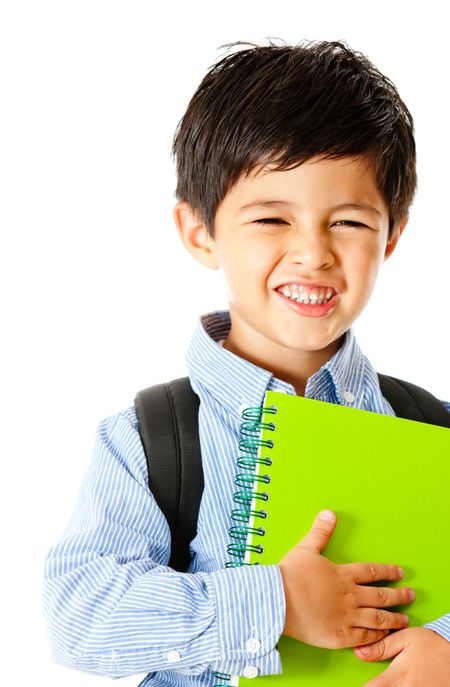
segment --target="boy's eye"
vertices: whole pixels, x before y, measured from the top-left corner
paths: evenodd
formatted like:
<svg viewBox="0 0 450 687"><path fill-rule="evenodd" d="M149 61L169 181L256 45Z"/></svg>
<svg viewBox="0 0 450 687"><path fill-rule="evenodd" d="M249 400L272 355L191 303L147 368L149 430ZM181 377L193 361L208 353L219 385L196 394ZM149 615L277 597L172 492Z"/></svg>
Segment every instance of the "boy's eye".
<svg viewBox="0 0 450 687"><path fill-rule="evenodd" d="M335 225L346 226L365 227L367 226L362 223L348 220L342 220L335 222Z"/></svg>
<svg viewBox="0 0 450 687"><path fill-rule="evenodd" d="M284 221L278 218L263 218L265 219L261 219L255 220L255 223L259 224L262 226L273 226L277 224L284 223L286 223Z"/></svg>
<svg viewBox="0 0 450 687"><path fill-rule="evenodd" d="M279 218L265 218L261 219L254 220L256 224L260 224L262 226L273 226L279 224L285 224L286 222ZM348 220L340 220L333 223L338 226L345 226L364 227L368 226L359 222Z"/></svg>

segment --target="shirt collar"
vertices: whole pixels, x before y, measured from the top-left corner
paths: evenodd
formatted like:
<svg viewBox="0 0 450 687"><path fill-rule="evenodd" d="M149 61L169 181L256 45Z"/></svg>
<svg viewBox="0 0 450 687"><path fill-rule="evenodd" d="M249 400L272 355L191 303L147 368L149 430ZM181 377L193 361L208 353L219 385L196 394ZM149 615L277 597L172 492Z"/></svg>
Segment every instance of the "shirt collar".
<svg viewBox="0 0 450 687"><path fill-rule="evenodd" d="M295 395L295 389L292 385L275 377L271 372L253 364L224 348L217 342L227 337L231 324L229 310L220 310L203 315L199 319L186 355L186 360L193 389L200 395L209 393L222 405L232 412L240 414L243 406L262 405L266 390L270 389ZM304 396L365 409L364 388L364 381L368 374L376 385L376 374L367 359L362 353L350 328L345 334L340 348L307 382Z"/></svg>
<svg viewBox="0 0 450 687"><path fill-rule="evenodd" d="M200 317L186 354L186 363L188 367L192 388L201 397L206 394L212 395L217 401L231 412L240 416L242 406L258 406L262 405L265 393L272 377L271 372L253 364L224 348L217 342L227 337L231 324L230 315L228 310L210 312Z"/></svg>
<svg viewBox="0 0 450 687"><path fill-rule="evenodd" d="M361 352L352 329L349 329L345 334L341 345L337 352L313 375L309 379L306 385L305 396L313 398L326 400L334 392L337 402L341 405L348 405L354 407L363 408L365 401L364 395L365 385L365 379L372 369L368 360ZM374 370L371 376L375 376Z"/></svg>

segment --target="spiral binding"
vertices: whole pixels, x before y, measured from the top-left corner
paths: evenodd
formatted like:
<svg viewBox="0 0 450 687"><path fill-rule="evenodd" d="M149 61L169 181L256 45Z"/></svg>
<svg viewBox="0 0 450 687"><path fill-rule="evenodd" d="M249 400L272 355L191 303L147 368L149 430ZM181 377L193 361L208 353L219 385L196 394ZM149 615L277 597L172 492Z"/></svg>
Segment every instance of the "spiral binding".
<svg viewBox="0 0 450 687"><path fill-rule="evenodd" d="M270 498L263 486L271 482L270 474L256 475L257 465L271 466L273 460L269 457L258 457L260 446L271 450L274 445L274 441L261 439L261 430L266 429L272 431L276 428L274 422L262 422L263 413L276 414L277 410L276 406L258 406L244 409L242 413L242 422L240 428L241 438L239 442L239 451L246 455L240 455L237 461L237 468L246 472L236 472L235 483L239 490L234 493L233 500L239 507L232 510L231 519L238 524L230 527L229 533L231 541L227 548L227 552L236 560L230 560L225 564L225 568L233 568L245 565L255 565L260 563L248 563L244 560L248 551L259 554L263 552L262 544L247 544L248 534L264 537L266 529L262 526L250 527L250 519L258 518L263 519L267 518L267 513L264 509L252 508L252 501L266 501ZM220 672L214 672L213 676L221 681L212 687L230 687L231 675Z"/></svg>

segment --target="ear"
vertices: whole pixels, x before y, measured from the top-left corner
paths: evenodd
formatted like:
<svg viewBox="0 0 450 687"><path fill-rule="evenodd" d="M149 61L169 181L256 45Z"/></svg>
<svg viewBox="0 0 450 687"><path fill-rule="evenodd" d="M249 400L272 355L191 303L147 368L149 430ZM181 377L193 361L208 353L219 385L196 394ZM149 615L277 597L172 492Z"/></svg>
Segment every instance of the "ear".
<svg viewBox="0 0 450 687"><path fill-rule="evenodd" d="M400 238L408 222L409 217L405 217L396 227L395 225L391 238L387 241L384 256L384 260L388 259L393 253Z"/></svg>
<svg viewBox="0 0 450 687"><path fill-rule="evenodd" d="M188 203L183 201L176 204L173 210L173 217L180 237L184 245L191 255L205 266L214 269L218 269L219 265L214 250L214 242L202 221L198 219Z"/></svg>

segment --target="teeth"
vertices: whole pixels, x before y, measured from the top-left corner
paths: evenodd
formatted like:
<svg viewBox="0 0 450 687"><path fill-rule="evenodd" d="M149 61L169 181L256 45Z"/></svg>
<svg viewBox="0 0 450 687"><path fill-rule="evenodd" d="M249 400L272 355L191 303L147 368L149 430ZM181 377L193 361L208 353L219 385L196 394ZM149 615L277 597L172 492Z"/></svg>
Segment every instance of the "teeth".
<svg viewBox="0 0 450 687"><path fill-rule="evenodd" d="M285 296L303 304L311 304L313 305L326 303L330 300L333 294L333 290L330 288L316 288L309 290L306 287L295 284L290 285L283 285L280 290Z"/></svg>

